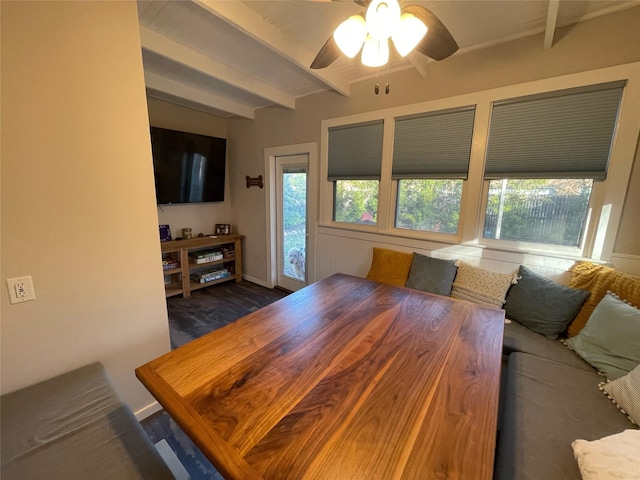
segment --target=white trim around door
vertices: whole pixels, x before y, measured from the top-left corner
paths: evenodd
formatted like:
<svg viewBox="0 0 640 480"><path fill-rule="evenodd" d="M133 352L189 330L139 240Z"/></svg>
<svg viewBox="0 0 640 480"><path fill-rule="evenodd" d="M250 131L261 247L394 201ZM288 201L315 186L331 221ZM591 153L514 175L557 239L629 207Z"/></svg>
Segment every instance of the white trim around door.
<svg viewBox="0 0 640 480"><path fill-rule="evenodd" d="M307 280L309 284L316 281L316 267L315 250L317 233L318 213L318 146L317 141L299 144L265 148L264 152L265 168L265 174L266 242L267 278L267 286L272 289L277 283L276 238L277 231L276 220L276 158L280 156L303 155L308 155L309 162L308 173L307 195L308 199L307 204L308 239L306 256L307 264Z"/></svg>

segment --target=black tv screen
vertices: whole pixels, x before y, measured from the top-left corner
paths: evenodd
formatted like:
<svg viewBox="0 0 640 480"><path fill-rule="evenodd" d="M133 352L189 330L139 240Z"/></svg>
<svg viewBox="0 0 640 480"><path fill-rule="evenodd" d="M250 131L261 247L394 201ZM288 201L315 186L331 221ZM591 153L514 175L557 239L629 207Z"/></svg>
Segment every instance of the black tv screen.
<svg viewBox="0 0 640 480"><path fill-rule="evenodd" d="M151 127L151 137L157 204L164 204L218 202L224 201L226 151L226 139L219 138L155 127Z"/></svg>

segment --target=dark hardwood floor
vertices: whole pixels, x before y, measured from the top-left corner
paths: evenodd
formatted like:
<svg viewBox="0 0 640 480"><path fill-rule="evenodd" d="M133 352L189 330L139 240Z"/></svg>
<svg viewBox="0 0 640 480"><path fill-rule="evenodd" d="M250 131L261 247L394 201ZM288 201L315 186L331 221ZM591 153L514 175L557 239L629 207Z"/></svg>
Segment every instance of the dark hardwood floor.
<svg viewBox="0 0 640 480"><path fill-rule="evenodd" d="M266 288L250 282L244 281L239 283L227 282L196 291L189 297L172 297L167 299L171 344L173 349L221 327L286 296L289 293L279 290ZM162 410L140 422L154 444L165 439L192 480L224 480L216 470L169 415Z"/></svg>
<svg viewBox="0 0 640 480"><path fill-rule="evenodd" d="M227 282L196 291L189 297L172 297L167 300L168 313L172 348L176 348L203 335L223 326L286 296L286 292L280 290L266 288L250 282L244 281L239 283Z"/></svg>

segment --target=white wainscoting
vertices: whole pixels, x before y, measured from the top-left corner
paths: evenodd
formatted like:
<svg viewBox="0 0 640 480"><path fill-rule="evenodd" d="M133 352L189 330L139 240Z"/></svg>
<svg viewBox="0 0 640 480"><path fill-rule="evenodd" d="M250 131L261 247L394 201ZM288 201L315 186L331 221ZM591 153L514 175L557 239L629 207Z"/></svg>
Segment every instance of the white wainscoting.
<svg viewBox="0 0 640 480"><path fill-rule="evenodd" d="M617 270L637 276L640 276L640 256L635 255L631 255L617 254L612 254L611 263Z"/></svg>
<svg viewBox="0 0 640 480"><path fill-rule="evenodd" d="M531 253L504 251L477 245L455 244L447 244L383 234L355 231L319 225L317 238L316 281L339 272L365 277L370 267L373 247L386 248L409 253L416 252L437 258L461 260L484 269L505 273L515 272L521 264L540 274L559 282L566 284L571 280L569 270L579 259Z"/></svg>

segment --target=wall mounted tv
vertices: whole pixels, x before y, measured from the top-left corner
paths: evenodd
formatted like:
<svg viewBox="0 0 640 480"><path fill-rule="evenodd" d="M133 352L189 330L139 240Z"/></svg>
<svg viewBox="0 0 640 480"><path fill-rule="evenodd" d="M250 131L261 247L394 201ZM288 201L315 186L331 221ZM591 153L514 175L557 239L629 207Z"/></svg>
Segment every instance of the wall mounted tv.
<svg viewBox="0 0 640 480"><path fill-rule="evenodd" d="M151 139L157 202L159 204L180 204L189 203L220 202L224 201L226 151L226 139L219 138L155 127L151 127Z"/></svg>

